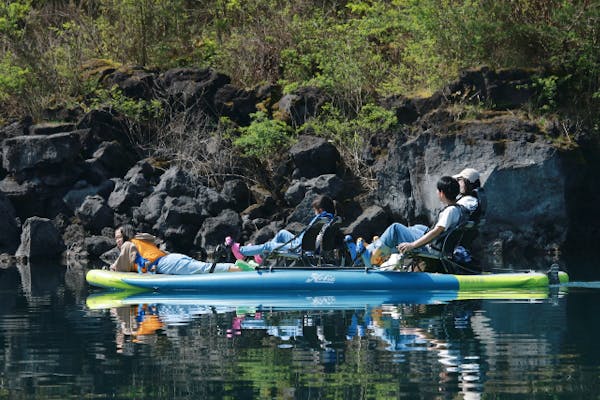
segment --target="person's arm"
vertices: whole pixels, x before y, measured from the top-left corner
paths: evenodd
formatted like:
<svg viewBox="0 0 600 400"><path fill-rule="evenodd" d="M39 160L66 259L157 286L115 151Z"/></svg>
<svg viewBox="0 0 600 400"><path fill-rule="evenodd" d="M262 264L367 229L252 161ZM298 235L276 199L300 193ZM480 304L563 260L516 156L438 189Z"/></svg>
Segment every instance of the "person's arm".
<svg viewBox="0 0 600 400"><path fill-rule="evenodd" d="M110 270L114 271L127 272L134 271L135 259L137 254L137 250L134 244L128 241L123 243L120 253L116 261L110 266Z"/></svg>
<svg viewBox="0 0 600 400"><path fill-rule="evenodd" d="M439 235L445 231L445 228L442 226L437 226L429 231L424 235L420 238L412 242L407 242L401 243L397 246L398 252L402 253L413 250L413 249L421 247L429 243L439 236Z"/></svg>
<svg viewBox="0 0 600 400"><path fill-rule="evenodd" d="M400 253L403 253L428 244L444 232L447 228L452 226L454 221L458 221L460 217L460 211L458 207L446 207L439 215L438 220L435 227L418 239L409 243L401 243L396 247Z"/></svg>

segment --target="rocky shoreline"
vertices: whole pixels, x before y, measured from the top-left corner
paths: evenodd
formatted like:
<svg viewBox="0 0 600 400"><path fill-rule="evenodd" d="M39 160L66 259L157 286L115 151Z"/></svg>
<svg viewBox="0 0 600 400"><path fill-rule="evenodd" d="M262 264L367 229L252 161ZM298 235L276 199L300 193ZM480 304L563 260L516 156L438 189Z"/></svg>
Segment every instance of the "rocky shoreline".
<svg viewBox="0 0 600 400"><path fill-rule="evenodd" d="M590 250L599 239L598 216L600 154L597 137L580 130L575 135L565 121L535 121L524 117L523 110L533 94L526 84L532 80L530 71L494 71L483 68L463 72L460 79L427 99L412 99L396 96L380 100L383 107L394 111L402 127L402 134L382 132L372 137L362 156L374 178L371 189L360 185L357 178L348 172L336 147L322 138L301 135L263 185L233 174L218 185L196 177L177 164L144 156L130 139L122 118L107 110L96 110L85 113L58 111L51 117L62 122L33 122L29 117L0 128L1 153L0 184L0 253L5 257L52 258L67 254L80 260L94 259L114 248L113 231L118 224L130 222L138 229L163 237L167 249L206 259L227 234L242 241L263 242L283 227L297 231L310 216L310 204L315 194L327 194L338 200L346 234L368 238L382 232L391 221L411 223L432 221L439 206L433 188L438 178L471 167L480 170L489 201L488 213L477 248L481 254L501 259ZM178 104L216 118L226 116L240 125L249 124L251 113L264 106L295 127L318 113L326 97L315 88L305 88L282 97L274 86L246 90L230 85L228 77L210 70L177 69L162 73L133 69L126 71L106 71L101 80L107 85L117 84L129 97L151 99L157 86L167 95L174 110ZM465 117L455 106L474 103L493 105L472 117Z"/></svg>

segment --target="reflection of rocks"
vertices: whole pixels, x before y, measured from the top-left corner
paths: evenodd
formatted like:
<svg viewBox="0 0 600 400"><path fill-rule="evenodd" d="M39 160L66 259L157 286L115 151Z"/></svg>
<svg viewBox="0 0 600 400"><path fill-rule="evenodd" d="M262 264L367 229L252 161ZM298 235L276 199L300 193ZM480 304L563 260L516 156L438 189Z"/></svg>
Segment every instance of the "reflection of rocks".
<svg viewBox="0 0 600 400"><path fill-rule="evenodd" d="M0 192L0 253L5 252L13 253L18 248L19 240L19 228L17 224L15 210L11 203L1 191Z"/></svg>
<svg viewBox="0 0 600 400"><path fill-rule="evenodd" d="M85 299L88 293L88 285L85 279L86 274L88 270L81 264L73 264L64 270L64 282L65 286L74 296L77 301L81 301Z"/></svg>
<svg viewBox="0 0 600 400"><path fill-rule="evenodd" d="M59 286L61 286L64 282L66 267L59 265L58 261L51 262L47 261L31 261L27 264L18 264L18 269L20 273L23 290L30 301L34 298L49 294L56 293Z"/></svg>
<svg viewBox="0 0 600 400"><path fill-rule="evenodd" d="M0 269L6 269L14 267L16 267L16 257L13 256L9 254L4 253L0 253Z"/></svg>
<svg viewBox="0 0 600 400"><path fill-rule="evenodd" d="M17 294L21 284L21 280L19 272L13 260L6 260L5 255L0 255L0 315L5 315L13 312L16 305Z"/></svg>

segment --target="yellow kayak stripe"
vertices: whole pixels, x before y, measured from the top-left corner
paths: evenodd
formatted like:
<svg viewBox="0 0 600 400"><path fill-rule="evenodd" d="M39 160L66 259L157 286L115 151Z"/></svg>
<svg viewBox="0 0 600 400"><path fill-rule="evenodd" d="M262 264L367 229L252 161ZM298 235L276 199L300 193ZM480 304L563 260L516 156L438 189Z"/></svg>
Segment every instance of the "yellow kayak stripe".
<svg viewBox="0 0 600 400"><path fill-rule="evenodd" d="M459 283L459 290L474 290L491 289L514 288L526 288L547 287L549 283L547 275L543 273L534 273L494 274L472 275L455 275ZM560 283L568 283L568 275L561 271L559 274Z"/></svg>
<svg viewBox="0 0 600 400"><path fill-rule="evenodd" d="M123 281L123 278L131 277L131 273L117 272L105 270L93 269L86 274L86 281L91 284L111 289L135 289L140 290L140 288L129 284ZM151 279L155 274L141 274L138 278Z"/></svg>

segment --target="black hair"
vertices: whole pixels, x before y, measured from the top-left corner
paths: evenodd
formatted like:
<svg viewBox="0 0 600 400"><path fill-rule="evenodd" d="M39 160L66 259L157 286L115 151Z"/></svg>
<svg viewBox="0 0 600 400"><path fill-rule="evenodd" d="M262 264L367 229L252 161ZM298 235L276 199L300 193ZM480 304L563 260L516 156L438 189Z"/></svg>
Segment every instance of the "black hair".
<svg viewBox="0 0 600 400"><path fill-rule="evenodd" d="M123 241L123 242L127 241L131 239L135 236L135 230L133 226L129 224L125 224L118 227L117 230L120 230L122 235Z"/></svg>
<svg viewBox="0 0 600 400"><path fill-rule="evenodd" d="M311 205L314 209L323 209L324 211L335 215L336 213L336 206L335 201L328 196L326 195L318 195L313 201Z"/></svg>
<svg viewBox="0 0 600 400"><path fill-rule="evenodd" d="M447 199L451 201L455 201L460 191L460 187L457 180L450 176L442 176L437 183L437 189L443 193Z"/></svg>

